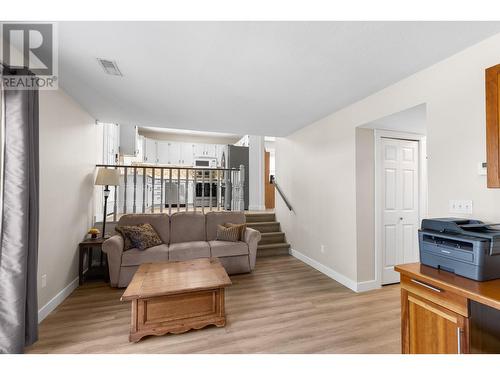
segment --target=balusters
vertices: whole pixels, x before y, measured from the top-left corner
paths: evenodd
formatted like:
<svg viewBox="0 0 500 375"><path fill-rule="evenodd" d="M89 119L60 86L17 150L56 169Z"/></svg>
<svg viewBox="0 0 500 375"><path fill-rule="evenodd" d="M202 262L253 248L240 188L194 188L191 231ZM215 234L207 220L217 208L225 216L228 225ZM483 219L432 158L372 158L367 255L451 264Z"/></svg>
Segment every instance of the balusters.
<svg viewBox="0 0 500 375"><path fill-rule="evenodd" d="M154 213L155 201L155 169L154 167L150 170L152 170L152 175L151 190L152 188L151 197L152 200L151 205L151 213Z"/></svg>
<svg viewBox="0 0 500 375"><path fill-rule="evenodd" d="M133 181L134 185L133 188L133 213L136 213L136 196L137 178L137 167L134 167L134 177Z"/></svg>
<svg viewBox="0 0 500 375"><path fill-rule="evenodd" d="M160 180L161 184L160 190L161 194L160 201L160 212L163 213L164 203L164 168L162 168L161 171L161 176Z"/></svg>
<svg viewBox="0 0 500 375"><path fill-rule="evenodd" d="M185 169L185 192L184 190L185 196L185 211L188 212L188 196L189 178L189 169Z"/></svg>
<svg viewBox="0 0 500 375"><path fill-rule="evenodd" d="M171 211L172 205L171 199L172 193L171 189L172 185L172 169L169 169L169 181L168 194L167 198L168 196L169 214L170 215L171 215Z"/></svg>
<svg viewBox="0 0 500 375"><path fill-rule="evenodd" d="M212 171L208 171L209 175L209 210L212 211Z"/></svg>
<svg viewBox="0 0 500 375"><path fill-rule="evenodd" d="M202 213L204 213L205 194L205 170L202 170L202 194L201 201Z"/></svg>
<svg viewBox="0 0 500 375"><path fill-rule="evenodd" d="M117 220L117 211L118 193L118 186L115 186L114 193L114 204L113 221L116 222ZM116 167L115 165L115 169L118 169L117 165Z"/></svg>
<svg viewBox="0 0 500 375"><path fill-rule="evenodd" d="M142 206L142 213L145 213L146 211L146 177L147 179L146 172L146 168L142 168L143 174L143 189Z"/></svg>
<svg viewBox="0 0 500 375"><path fill-rule="evenodd" d="M123 208L123 214L126 214L127 212L127 184L128 172L128 168L126 167L124 167L124 185L123 190L124 188L123 195L123 201L124 199Z"/></svg>
<svg viewBox="0 0 500 375"><path fill-rule="evenodd" d="M114 197L112 219L116 222L122 214L132 213L158 213L189 212L192 204L192 211L196 211L200 206L200 211L204 213L211 211L232 210L244 210L244 201L245 171L243 165L239 169L221 169L151 166L129 165L97 165L97 167L114 168L119 170L121 184L114 189ZM141 208L141 182L140 178L142 174L142 211ZM175 203L178 210L172 209ZM183 210L181 204L185 205Z"/></svg>

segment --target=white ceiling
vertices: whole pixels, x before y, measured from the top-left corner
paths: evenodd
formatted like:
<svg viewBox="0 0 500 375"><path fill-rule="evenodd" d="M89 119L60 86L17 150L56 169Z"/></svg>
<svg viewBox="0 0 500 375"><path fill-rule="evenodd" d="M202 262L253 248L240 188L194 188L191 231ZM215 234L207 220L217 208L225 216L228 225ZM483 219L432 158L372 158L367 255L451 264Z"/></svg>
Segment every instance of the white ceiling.
<svg viewBox="0 0 500 375"><path fill-rule="evenodd" d="M406 132L421 134L426 134L426 104L422 104L390 115L374 121L362 126L363 128L367 128L388 130Z"/></svg>
<svg viewBox="0 0 500 375"><path fill-rule="evenodd" d="M60 22L59 27L59 73L61 86L95 117L104 122L132 123L137 125L245 134L284 136L461 50L500 31L500 22ZM96 61L97 57L115 60L124 76L120 77L105 75Z"/></svg>

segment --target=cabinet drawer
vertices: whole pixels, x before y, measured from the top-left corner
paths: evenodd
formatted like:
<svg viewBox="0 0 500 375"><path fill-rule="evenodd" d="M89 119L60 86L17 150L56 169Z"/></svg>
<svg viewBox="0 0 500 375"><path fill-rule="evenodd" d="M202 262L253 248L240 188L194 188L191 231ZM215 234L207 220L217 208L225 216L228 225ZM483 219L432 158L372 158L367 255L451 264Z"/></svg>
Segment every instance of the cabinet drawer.
<svg viewBox="0 0 500 375"><path fill-rule="evenodd" d="M412 278L405 275L401 275L401 287L406 290L416 295L431 301L438 305L442 306L465 317L469 316L468 302L466 298L450 291L436 286L426 281L414 277Z"/></svg>

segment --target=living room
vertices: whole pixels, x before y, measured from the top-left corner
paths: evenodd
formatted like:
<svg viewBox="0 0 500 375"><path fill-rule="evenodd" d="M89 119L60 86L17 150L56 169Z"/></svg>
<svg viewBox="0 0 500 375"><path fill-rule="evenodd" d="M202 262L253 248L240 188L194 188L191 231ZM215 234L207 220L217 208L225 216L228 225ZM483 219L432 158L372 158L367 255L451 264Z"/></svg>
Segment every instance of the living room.
<svg viewBox="0 0 500 375"><path fill-rule="evenodd" d="M342 20L250 19L159 20L144 17L91 21L61 14L58 21L18 15L1 22L2 211L0 262L0 352L35 354L423 354L500 353L500 265L495 241L500 241L499 170L498 74L500 65L500 21L424 20L377 21L378 16L359 21Z"/></svg>

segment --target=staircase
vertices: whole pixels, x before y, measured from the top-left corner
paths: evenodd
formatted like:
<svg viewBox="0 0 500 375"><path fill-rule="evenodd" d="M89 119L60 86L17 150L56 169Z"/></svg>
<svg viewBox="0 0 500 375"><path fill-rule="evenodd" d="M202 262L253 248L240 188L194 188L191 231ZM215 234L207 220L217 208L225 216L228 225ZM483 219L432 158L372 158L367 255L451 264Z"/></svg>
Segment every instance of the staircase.
<svg viewBox="0 0 500 375"><path fill-rule="evenodd" d="M280 255L289 255L290 244L287 243L285 237L285 233L281 231L280 223L276 221L275 214L266 212L258 212L252 213L245 213L246 219L247 227L257 230L261 233L262 238L258 244L257 252L257 256L260 257Z"/></svg>

